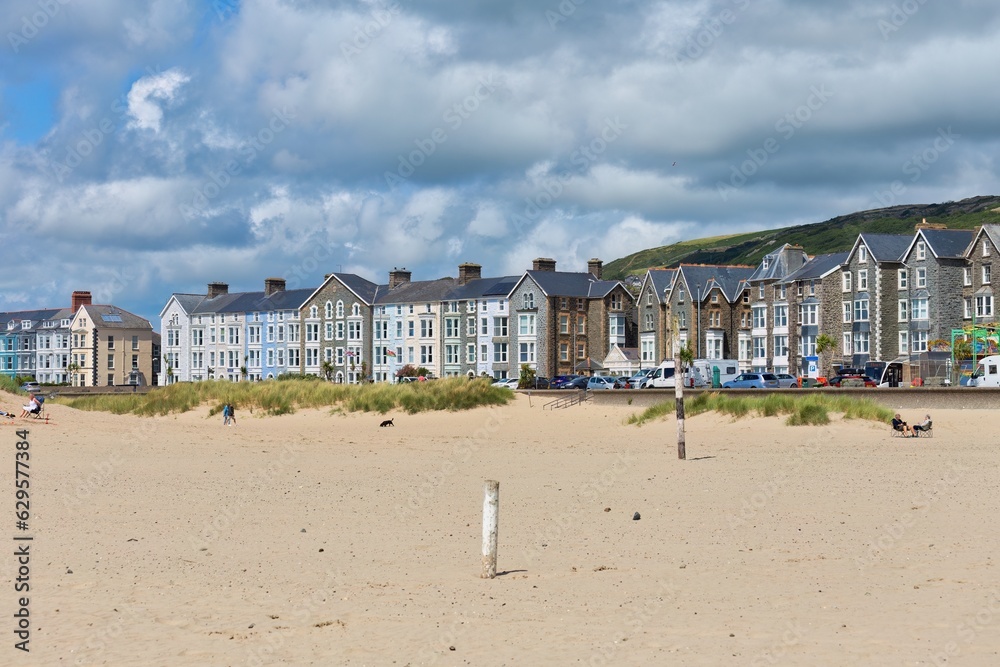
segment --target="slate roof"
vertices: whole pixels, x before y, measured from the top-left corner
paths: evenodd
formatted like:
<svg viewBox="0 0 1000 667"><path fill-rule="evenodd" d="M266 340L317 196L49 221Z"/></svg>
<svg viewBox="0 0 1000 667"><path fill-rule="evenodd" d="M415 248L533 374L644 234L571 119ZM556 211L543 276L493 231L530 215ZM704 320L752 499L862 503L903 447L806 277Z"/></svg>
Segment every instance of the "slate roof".
<svg viewBox="0 0 1000 667"><path fill-rule="evenodd" d="M670 269L649 269L647 272L647 278L652 285L652 288L656 295L656 299L661 304L664 300L664 294L666 289L670 288L678 269L672 268Z"/></svg>
<svg viewBox="0 0 1000 667"><path fill-rule="evenodd" d="M464 285L456 286L448 296L446 300L463 300L480 298L486 296L504 296L508 295L521 276L502 276L500 277L482 278L469 281Z"/></svg>
<svg viewBox="0 0 1000 667"><path fill-rule="evenodd" d="M1000 248L1000 224L990 223L992 224L984 224L981 229L989 236L992 242L994 249Z"/></svg>
<svg viewBox="0 0 1000 667"><path fill-rule="evenodd" d="M921 229L916 236L923 236L932 252L936 258L962 258L975 237L975 232L970 230L928 229Z"/></svg>
<svg viewBox="0 0 1000 667"><path fill-rule="evenodd" d="M334 273L333 275L342 283L366 303L370 305L374 303L378 294L384 290L388 290L388 284L380 285L374 283L355 274L347 273ZM300 302L300 305L306 301L309 295Z"/></svg>
<svg viewBox="0 0 1000 667"><path fill-rule="evenodd" d="M32 331L41 328L41 324L46 321L53 319L55 315L66 309L39 309L41 310L19 311L12 311L0 313L0 335L11 333ZM32 322L31 326L27 329L22 328L20 322L24 320L28 320ZM12 320L16 322L15 328L9 331L7 330L8 323Z"/></svg>
<svg viewBox="0 0 1000 667"><path fill-rule="evenodd" d="M426 281L413 281L405 283L385 292L380 292L374 301L378 304L388 304L438 302L450 300L448 296L457 286L457 279L449 277Z"/></svg>
<svg viewBox="0 0 1000 667"><path fill-rule="evenodd" d="M877 262L897 262L901 260L913 240L913 236L907 235L875 234L862 232L856 243L864 242L873 258Z"/></svg>
<svg viewBox="0 0 1000 667"><path fill-rule="evenodd" d="M596 298L602 298L608 294L620 283L619 281L599 280L592 274L584 272L566 272L529 270L524 274L530 277L542 290L547 297Z"/></svg>
<svg viewBox="0 0 1000 667"><path fill-rule="evenodd" d="M851 252L845 251L845 252L817 255L804 264L801 268L785 277L781 282L786 284L794 281L816 279L823 277L831 271L836 269L847 261Z"/></svg>
<svg viewBox="0 0 1000 667"><path fill-rule="evenodd" d="M772 252L768 253L749 279L751 282L782 279L790 273L800 268L808 260L808 256L801 247L791 245L786 243Z"/></svg>
<svg viewBox="0 0 1000 667"><path fill-rule="evenodd" d="M697 287L701 286L701 294L703 298L707 296L712 287L717 286L721 289L728 302L734 302L741 290L741 284L749 280L756 270L751 267L720 265L681 265L678 269L685 281L691 294L697 295Z"/></svg>
<svg viewBox="0 0 1000 667"><path fill-rule="evenodd" d="M102 329L152 329L152 325L146 319L113 305L89 304L81 307L82 310L86 310L94 325Z"/></svg>

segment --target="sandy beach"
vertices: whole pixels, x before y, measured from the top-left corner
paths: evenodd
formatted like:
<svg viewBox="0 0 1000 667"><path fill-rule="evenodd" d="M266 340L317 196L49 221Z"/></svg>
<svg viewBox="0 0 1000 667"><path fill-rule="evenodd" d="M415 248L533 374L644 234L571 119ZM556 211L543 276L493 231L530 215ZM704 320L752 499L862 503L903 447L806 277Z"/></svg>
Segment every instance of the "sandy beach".
<svg viewBox="0 0 1000 667"><path fill-rule="evenodd" d="M395 427L379 428L380 415L307 411L265 418L241 409L238 426L226 427L205 408L177 416L146 418L88 413L50 404L51 424L20 420L5 426L3 505L8 508L2 606L8 626L0 664L9 665L723 665L1000 665L1000 572L996 569L1000 431L988 411L936 411L934 439L896 439L883 424L837 420L825 427L786 427L780 418L733 419L712 413L688 419L687 461L678 461L673 418L636 428L622 423L636 408L588 405L557 411L542 410L540 397L519 396L510 407L455 413L393 414ZM30 654L14 649L17 602L14 511L15 429L29 427L31 477ZM500 481L499 573L495 580L480 580L483 484L487 478ZM3 395L3 410L19 409L18 397Z"/></svg>

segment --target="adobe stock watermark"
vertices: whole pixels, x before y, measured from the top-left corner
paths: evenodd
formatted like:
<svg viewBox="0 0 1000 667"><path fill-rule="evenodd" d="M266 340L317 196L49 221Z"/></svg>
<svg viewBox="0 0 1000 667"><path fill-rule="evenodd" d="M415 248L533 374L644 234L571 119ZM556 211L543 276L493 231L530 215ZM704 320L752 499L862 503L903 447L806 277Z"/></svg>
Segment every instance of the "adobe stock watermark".
<svg viewBox="0 0 1000 667"><path fill-rule="evenodd" d="M79 132L76 138L66 147L64 156L49 163L48 167L57 180L61 183L79 166L111 135L122 127L127 126L127 118L129 114L128 91L115 98L109 106L110 115L105 115L98 121L90 127ZM155 68L147 66L145 70L146 75L155 77L164 75L158 64Z"/></svg>
<svg viewBox="0 0 1000 667"><path fill-rule="evenodd" d="M571 506L550 519L544 527L539 527L535 532L535 538L531 547L524 552L524 556L530 565L534 560L549 543L561 538L581 519L581 515L587 510L596 508L597 501L615 485L620 477L634 464L634 459L629 451L618 454L611 466L585 483L578 489Z"/></svg>
<svg viewBox="0 0 1000 667"><path fill-rule="evenodd" d="M562 0L553 8L546 9L545 14L546 21L551 29L555 30L558 25L566 21L575 13L577 8L586 2L586 0Z"/></svg>
<svg viewBox="0 0 1000 667"><path fill-rule="evenodd" d="M952 469L931 485L923 489L920 494L912 499L912 508L892 522L883 526L881 535L870 542L863 556L856 556L853 561L863 569L878 562L903 539L909 530L922 518L927 515L935 503L939 501L945 492L955 487L969 469L951 461L948 466Z"/></svg>
<svg viewBox="0 0 1000 667"><path fill-rule="evenodd" d="M254 134L245 138L236 152L242 159L231 159L217 170L210 170L206 179L196 187L189 203L180 203L179 211L186 221L191 221L206 214L212 201L222 193L244 169L252 165L261 154L275 141L276 137L287 129L296 115L295 111L287 108L273 110L268 122Z"/></svg>
<svg viewBox="0 0 1000 667"><path fill-rule="evenodd" d="M949 659L958 657L961 653L963 645L967 646L972 645L980 634L994 623L998 614L1000 614L1000 590L993 588L990 592L989 600L974 614L966 617L956 626L955 630L958 640L948 641L941 650L931 655L930 660L938 667L943 667L956 663L949 662Z"/></svg>
<svg viewBox="0 0 1000 667"><path fill-rule="evenodd" d="M402 14L402 6L399 0L393 0L373 8L369 13L368 20L353 29L350 41L344 40L340 42L340 50L345 59L350 62L359 55L381 36L384 32L393 22L395 18Z"/></svg>
<svg viewBox="0 0 1000 667"><path fill-rule="evenodd" d="M474 453L478 452L481 447L489 447L507 419L505 413L491 408L486 423L475 431L467 438L456 443L451 450L452 457L442 462L436 471L422 476L423 481L411 490L405 504L396 507L396 518L402 521L423 508L426 502L435 496L438 490L453 476L458 472L459 464L468 462Z"/></svg>
<svg viewBox="0 0 1000 667"><path fill-rule="evenodd" d="M789 649L796 646L801 643L804 632L801 626L797 623L789 621L784 624L784 630L779 638L776 638L769 647L754 657L750 664L753 667L764 667L767 665L774 665L787 655Z"/></svg>
<svg viewBox="0 0 1000 667"><path fill-rule="evenodd" d="M36 5L40 10L21 17L21 29L17 32L10 31L7 35L8 41L14 53L18 54L22 46L26 45L39 34L55 17L61 13L63 7L73 0L36 0Z"/></svg>
<svg viewBox="0 0 1000 667"><path fill-rule="evenodd" d="M426 137L414 139L415 149L406 154L399 154L396 171L384 171L384 178L388 188L393 189L402 184L410 177L436 153L439 147L449 140L448 130L441 126L434 128ZM494 74L479 77L478 84L471 94L454 104L443 113L442 120L452 132L457 132L462 126L493 94L503 83L497 81Z"/></svg>
<svg viewBox="0 0 1000 667"><path fill-rule="evenodd" d="M613 119L607 118L598 136L579 146L569 154L569 162L577 169L573 170L567 169L553 175L549 175L543 178L537 191L532 195L525 198L525 207L522 215L514 214L509 218L516 232L520 233L526 230L529 224L537 220L543 211L552 206L563 194L566 186L578 175L585 175L614 142L618 140L629 126L617 116Z"/></svg>
<svg viewBox="0 0 1000 667"><path fill-rule="evenodd" d="M624 616L625 629L618 630L610 639L599 644L584 663L590 667L601 667L620 663L614 658L627 644L629 638L638 634L653 618L659 614L665 604L677 598L677 589L673 582L659 580L655 597L650 597L643 600L637 605L629 607Z"/></svg>
<svg viewBox="0 0 1000 667"><path fill-rule="evenodd" d="M215 12L217 18L220 22L226 20L227 17L238 14L240 7L240 0L213 0L212 7Z"/></svg>
<svg viewBox="0 0 1000 667"><path fill-rule="evenodd" d="M764 140L760 147L749 148L746 152L748 159L737 165L731 165L729 183L717 181L717 191L721 199L726 202L732 194L741 188L769 162L770 158L782 149L782 141L786 142L792 139L834 95L833 91L827 89L825 84L810 86L810 93L802 104L778 118L773 127L778 136L771 136Z"/></svg>
<svg viewBox="0 0 1000 667"><path fill-rule="evenodd" d="M780 494L792 475L805 464L806 460L820 451L821 445L819 441L814 441L808 445L798 445L796 455L787 466L775 472L769 480L760 484L757 489L750 496L743 499L738 514L729 513L728 522L731 530L734 531L739 527L745 526L757 516L776 496Z"/></svg>
<svg viewBox="0 0 1000 667"><path fill-rule="evenodd" d="M961 135L953 131L951 125L946 128L938 128L938 135L931 144L918 153L915 153L901 165L901 170L904 175L909 176L909 183L915 183L937 162L940 157L950 149ZM895 180L889 186L887 190L878 190L874 191L874 197L879 207L887 207L895 205L907 190L906 184L901 180ZM878 207L873 205L872 209Z"/></svg>
<svg viewBox="0 0 1000 667"><path fill-rule="evenodd" d="M740 13L746 10L751 4L751 0L731 0L731 4L737 9L724 8L702 21L694 32L687 37L686 42L679 52L674 55L674 63L679 67L688 62L692 62L703 56L724 33L727 27L735 23Z"/></svg>
<svg viewBox="0 0 1000 667"><path fill-rule="evenodd" d="M903 2L897 4L895 3L890 6L890 11L888 20L882 18L877 21L877 26L884 40L888 40L889 36L901 29L929 0L903 0Z"/></svg>

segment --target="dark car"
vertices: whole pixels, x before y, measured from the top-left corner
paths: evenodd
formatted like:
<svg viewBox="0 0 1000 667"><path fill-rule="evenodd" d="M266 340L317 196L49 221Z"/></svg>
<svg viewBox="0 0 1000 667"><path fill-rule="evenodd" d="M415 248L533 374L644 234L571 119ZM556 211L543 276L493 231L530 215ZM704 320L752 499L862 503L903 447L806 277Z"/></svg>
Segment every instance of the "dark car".
<svg viewBox="0 0 1000 667"><path fill-rule="evenodd" d="M574 379L564 384L559 388L564 389L581 389L586 390L588 384L589 378L584 376L574 378Z"/></svg>
<svg viewBox="0 0 1000 667"><path fill-rule="evenodd" d="M550 387L549 379L544 377L535 377L532 383L530 383L525 387L520 388L537 389L549 389Z"/></svg>
<svg viewBox="0 0 1000 667"><path fill-rule="evenodd" d="M569 374L571 375L560 375L552 378L549 384L549 389L562 389L566 384L579 377L579 375Z"/></svg>
<svg viewBox="0 0 1000 667"><path fill-rule="evenodd" d="M839 374L828 379L829 386L838 387L848 387L852 386L859 387L877 387L877 382L863 373L863 369L850 369L846 368L841 370Z"/></svg>

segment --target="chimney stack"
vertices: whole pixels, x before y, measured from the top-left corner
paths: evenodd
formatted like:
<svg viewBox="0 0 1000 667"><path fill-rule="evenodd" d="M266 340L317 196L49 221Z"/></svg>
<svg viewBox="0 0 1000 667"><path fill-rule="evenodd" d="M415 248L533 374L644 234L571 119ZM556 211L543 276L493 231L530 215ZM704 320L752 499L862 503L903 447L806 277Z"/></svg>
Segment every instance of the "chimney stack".
<svg viewBox="0 0 1000 667"><path fill-rule="evenodd" d="M464 285L473 280L481 279L481 265L467 262L458 266L459 272L458 279L458 283L460 286Z"/></svg>
<svg viewBox="0 0 1000 667"><path fill-rule="evenodd" d="M536 258L533 262L533 270L538 271L555 272L556 268L556 260L549 258Z"/></svg>
<svg viewBox="0 0 1000 667"><path fill-rule="evenodd" d="M588 261L588 272L594 276L599 280L602 279L602 268L603 264L602 260L597 258L593 258Z"/></svg>
<svg viewBox="0 0 1000 667"><path fill-rule="evenodd" d="M227 295L229 286L227 283L218 282L208 283L207 298L211 299L221 295Z"/></svg>
<svg viewBox="0 0 1000 667"><path fill-rule="evenodd" d="M395 268L389 273L389 288L393 289L399 286L410 282L411 276L411 272L404 269L399 269Z"/></svg>
<svg viewBox="0 0 1000 667"><path fill-rule="evenodd" d="M264 282L264 288L265 296L270 296L274 293L284 291L286 287L286 281L282 278L272 277L270 278L266 278Z"/></svg>
<svg viewBox="0 0 1000 667"><path fill-rule="evenodd" d="M90 291L73 291L71 298L71 308L74 313L82 306L91 305L92 301L92 296Z"/></svg>

